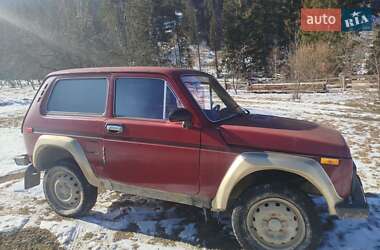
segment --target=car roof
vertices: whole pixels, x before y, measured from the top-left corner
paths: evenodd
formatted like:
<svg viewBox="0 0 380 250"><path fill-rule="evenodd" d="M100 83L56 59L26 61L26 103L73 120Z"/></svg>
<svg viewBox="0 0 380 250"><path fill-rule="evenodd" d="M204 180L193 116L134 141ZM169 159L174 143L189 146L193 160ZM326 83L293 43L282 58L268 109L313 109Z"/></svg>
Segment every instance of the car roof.
<svg viewBox="0 0 380 250"><path fill-rule="evenodd" d="M142 66L140 67L106 67L86 68L82 68L68 69L52 72L47 75L47 77L55 76L60 75L86 74L99 74L120 73L157 73L166 75L179 74L205 74L195 70L183 69L171 67L160 67L152 66L146 67Z"/></svg>

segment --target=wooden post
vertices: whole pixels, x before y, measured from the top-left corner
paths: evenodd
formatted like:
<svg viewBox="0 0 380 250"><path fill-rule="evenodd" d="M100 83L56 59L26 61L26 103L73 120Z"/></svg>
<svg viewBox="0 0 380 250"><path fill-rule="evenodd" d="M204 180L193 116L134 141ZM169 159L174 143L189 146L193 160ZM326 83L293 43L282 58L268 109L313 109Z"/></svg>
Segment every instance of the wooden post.
<svg viewBox="0 0 380 250"><path fill-rule="evenodd" d="M218 79L219 75L219 71L218 62L218 58L216 46L214 48L215 57L214 55L215 68L216 72L216 76Z"/></svg>
<svg viewBox="0 0 380 250"><path fill-rule="evenodd" d="M346 88L346 80L345 75L344 73L340 73L339 76L341 84L342 90L344 92Z"/></svg>

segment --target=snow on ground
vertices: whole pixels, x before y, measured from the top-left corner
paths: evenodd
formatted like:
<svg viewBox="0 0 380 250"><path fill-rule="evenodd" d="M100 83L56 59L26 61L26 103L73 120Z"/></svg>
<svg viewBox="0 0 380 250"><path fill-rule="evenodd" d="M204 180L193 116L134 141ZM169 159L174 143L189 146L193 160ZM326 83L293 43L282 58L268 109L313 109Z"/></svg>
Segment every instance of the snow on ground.
<svg viewBox="0 0 380 250"><path fill-rule="evenodd" d="M5 233L14 232L18 230L24 226L27 223L28 219L28 218L22 216L16 215L18 216L10 216L4 215L6 216L0 216L0 232Z"/></svg>
<svg viewBox="0 0 380 250"><path fill-rule="evenodd" d="M34 95L35 91L30 87L20 89L18 88L1 88L0 91L0 177L16 172L21 169L15 165L13 159L14 155L25 153L25 149L23 140L19 126L26 111Z"/></svg>
<svg viewBox="0 0 380 250"><path fill-rule="evenodd" d="M15 127L19 124L18 122L23 116L29 104L33 98L35 91L31 87L19 88L14 88L4 87L0 89L0 127Z"/></svg>
<svg viewBox="0 0 380 250"><path fill-rule="evenodd" d="M27 190L23 190L23 181L18 177L3 180L0 184L0 232L0 241L5 233L17 232L39 237L47 232L51 232L50 241L67 249L198 249L239 249L231 229L228 215L223 215L218 219L212 216L206 224L201 210L193 207L127 195L109 191L100 194L96 205L89 215L79 219L69 219L56 215L48 206L41 186ZM380 249L380 175L377 168L380 164L380 106L374 104L375 93L361 88L360 90L350 90L344 93L337 92L322 94L302 94L300 102L292 101L290 94L253 94L242 91L232 95L240 104L255 113L271 114L314 121L338 129L344 136L351 148L353 156L358 167L358 172L362 179L370 207L370 215L368 220L335 220L328 218L325 205L317 199L318 208L321 211L324 231L320 249ZM34 92L31 88L21 89L0 88L0 178L19 168L13 164L12 157L16 154L25 152L19 128L23 114L31 100Z"/></svg>
<svg viewBox="0 0 380 250"><path fill-rule="evenodd" d="M0 128L0 177L5 176L12 173L18 172L21 168L15 165L13 160L13 156L20 154L25 153L24 142L19 128Z"/></svg>

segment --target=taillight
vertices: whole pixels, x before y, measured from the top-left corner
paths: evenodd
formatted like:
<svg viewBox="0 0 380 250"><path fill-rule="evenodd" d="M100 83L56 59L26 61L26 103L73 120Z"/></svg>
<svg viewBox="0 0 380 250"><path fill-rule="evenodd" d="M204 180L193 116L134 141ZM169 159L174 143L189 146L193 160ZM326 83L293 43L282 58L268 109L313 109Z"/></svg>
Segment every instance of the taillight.
<svg viewBox="0 0 380 250"><path fill-rule="evenodd" d="M33 133L33 128L29 127L25 128L24 129L24 133Z"/></svg>

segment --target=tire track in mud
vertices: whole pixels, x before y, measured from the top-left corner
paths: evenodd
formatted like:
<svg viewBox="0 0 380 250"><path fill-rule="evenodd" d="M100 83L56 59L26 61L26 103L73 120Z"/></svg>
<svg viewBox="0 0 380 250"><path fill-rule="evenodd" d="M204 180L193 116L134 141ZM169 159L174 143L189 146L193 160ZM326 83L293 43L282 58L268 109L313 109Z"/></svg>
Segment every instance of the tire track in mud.
<svg viewBox="0 0 380 250"><path fill-rule="evenodd" d="M83 230L81 225L78 222L77 225L74 232L73 231L72 238L72 243L70 243L70 244L67 248L67 249L74 250L79 249L78 245L79 241L79 236Z"/></svg>
<svg viewBox="0 0 380 250"><path fill-rule="evenodd" d="M25 171L23 169L22 171L14 173L10 173L10 174L4 176L0 176L0 184L14 180L20 179L24 177L24 175Z"/></svg>

